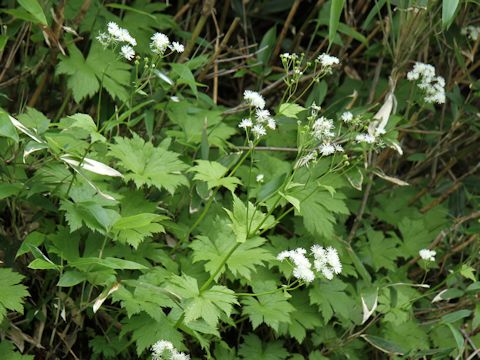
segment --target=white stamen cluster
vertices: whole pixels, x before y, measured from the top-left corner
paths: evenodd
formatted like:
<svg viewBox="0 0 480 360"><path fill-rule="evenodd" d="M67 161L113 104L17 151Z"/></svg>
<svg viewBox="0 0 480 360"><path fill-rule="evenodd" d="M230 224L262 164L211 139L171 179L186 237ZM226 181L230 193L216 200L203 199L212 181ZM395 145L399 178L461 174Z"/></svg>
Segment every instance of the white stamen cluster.
<svg viewBox="0 0 480 360"><path fill-rule="evenodd" d="M336 152L343 152L344 150L342 146L337 144L328 143L324 143L320 145L318 150L321 156L328 156L333 154Z"/></svg>
<svg viewBox="0 0 480 360"><path fill-rule="evenodd" d="M179 53L183 53L184 51L184 45L179 43L180 42L172 42L170 46L168 47L173 51Z"/></svg>
<svg viewBox="0 0 480 360"><path fill-rule="evenodd" d="M322 67L323 70L327 73L331 73L334 66L339 64L340 62L338 58L324 53L324 54L319 55L317 59L320 63Z"/></svg>
<svg viewBox="0 0 480 360"><path fill-rule="evenodd" d="M264 181L264 174L258 174L256 177L256 181L259 183L263 183Z"/></svg>
<svg viewBox="0 0 480 360"><path fill-rule="evenodd" d="M351 112L347 111L343 113L342 113L340 117L341 120L345 123L350 123L353 119L353 114Z"/></svg>
<svg viewBox="0 0 480 360"><path fill-rule="evenodd" d="M364 133L356 135L355 139L358 143L362 143L373 144L376 140L377 139L373 136L369 134L362 134Z"/></svg>
<svg viewBox="0 0 480 360"><path fill-rule="evenodd" d="M480 27L476 26L469 25L461 29L461 34L466 36L470 39L474 41L475 41L478 39L480 32Z"/></svg>
<svg viewBox="0 0 480 360"><path fill-rule="evenodd" d="M135 39L129 34L128 30L120 27L114 22L109 22L107 25L107 32L101 32L96 38L105 48L111 45L115 45L119 43L126 43L121 47L120 54L125 58L130 61L135 57L135 52L133 48L137 43Z"/></svg>
<svg viewBox="0 0 480 360"><path fill-rule="evenodd" d="M424 101L428 103L434 103L441 104L445 103L445 81L443 77L439 76L435 76L435 69L432 65L419 62L417 62L411 71L407 73L407 79L410 81L418 81L417 85L425 94Z"/></svg>
<svg viewBox="0 0 480 360"><path fill-rule="evenodd" d="M311 253L314 257L313 266L315 270L324 276L327 280L332 280L335 274L340 274L342 270L342 266L336 249L332 247L324 248L319 245L313 245L311 249ZM286 259L290 259L294 265L293 276L296 278L303 281L308 284L313 281L315 277L310 260L306 256L306 250L302 248L298 248L293 250L281 252L277 257L278 260L283 261Z"/></svg>
<svg viewBox="0 0 480 360"><path fill-rule="evenodd" d="M420 257L424 260L433 262L435 261L436 251L434 250L425 249L421 249L419 252Z"/></svg>
<svg viewBox="0 0 480 360"><path fill-rule="evenodd" d="M164 340L160 340L154 344L151 348L152 354L152 360L189 360L190 356L182 352L177 351L177 350L170 341Z"/></svg>
<svg viewBox="0 0 480 360"><path fill-rule="evenodd" d="M337 250L332 247L323 248L322 246L316 245L312 245L311 251L314 257L314 268L329 280L332 280L335 274L340 274L342 270L342 266L340 260L338 256Z"/></svg>
<svg viewBox="0 0 480 360"><path fill-rule="evenodd" d="M251 120L247 118L244 118L239 124L238 126L241 128L245 129L249 128L253 126L253 124Z"/></svg>

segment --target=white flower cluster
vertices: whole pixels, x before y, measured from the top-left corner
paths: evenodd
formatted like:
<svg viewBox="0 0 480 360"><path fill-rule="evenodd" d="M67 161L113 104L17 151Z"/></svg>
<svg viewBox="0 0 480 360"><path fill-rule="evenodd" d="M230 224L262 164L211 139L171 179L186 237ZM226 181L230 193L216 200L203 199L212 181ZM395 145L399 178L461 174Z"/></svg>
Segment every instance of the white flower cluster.
<svg viewBox="0 0 480 360"><path fill-rule="evenodd" d="M347 111L343 113L342 113L340 117L340 118L345 124L350 123L353 119L353 114L351 112Z"/></svg>
<svg viewBox="0 0 480 360"><path fill-rule="evenodd" d="M314 266L316 270L329 280L333 279L335 274L340 274L342 270L342 266L339 258L337 250L332 247L323 248L322 246L316 245L312 245L311 251L314 256Z"/></svg>
<svg viewBox="0 0 480 360"><path fill-rule="evenodd" d="M152 360L189 360L190 356L182 352L177 351L177 350L170 341L164 340L160 340L155 343L151 348L152 354ZM168 357L165 355L167 353Z"/></svg>
<svg viewBox="0 0 480 360"><path fill-rule="evenodd" d="M469 25L461 29L461 34L464 35L465 35L470 39L474 41L475 41L478 39L480 32L480 27L476 26Z"/></svg>
<svg viewBox="0 0 480 360"><path fill-rule="evenodd" d="M336 249L332 247L324 248L319 245L313 245L311 249L311 253L314 257L313 266L315 270L324 276L327 280L332 280L335 274L340 274L342 270L342 266ZM283 261L286 259L290 259L294 266L293 273L294 277L307 283L311 283L315 278L315 274L312 270L312 265L310 261L306 256L307 251L301 247L296 249L282 252L277 256L278 260Z"/></svg>
<svg viewBox="0 0 480 360"><path fill-rule="evenodd" d="M425 92L425 96L424 100L428 103L434 103L441 104L445 103L445 81L443 77L439 76L435 76L435 69L432 65L419 62L416 62L412 70L406 74L409 81L419 81L417 85L421 90Z"/></svg>
<svg viewBox="0 0 480 360"><path fill-rule="evenodd" d="M249 90L244 90L244 100L251 106L255 107L255 122L248 118L242 119L238 126L243 129L252 128L252 132L257 139L265 135L266 135L266 127L272 130L276 130L276 122L271 116L270 112L265 109L265 101L261 94L257 92Z"/></svg>
<svg viewBox="0 0 480 360"><path fill-rule="evenodd" d="M364 143L371 144L375 143L376 139L374 136L367 133L363 133L356 135L355 140L359 143Z"/></svg>
<svg viewBox="0 0 480 360"><path fill-rule="evenodd" d="M419 252L420 257L424 260L433 262L435 261L436 251L434 250L425 249L421 249Z"/></svg>
<svg viewBox="0 0 480 360"><path fill-rule="evenodd" d="M312 136L319 140L324 142L318 147L319 155L326 156L331 155L337 152L343 152L342 146L337 144L332 143L331 140L335 135L333 131L334 127L333 120L327 118L322 116L313 122L312 131ZM316 113L318 112L315 108L313 111Z"/></svg>
<svg viewBox="0 0 480 360"><path fill-rule="evenodd" d="M317 59L320 63L322 67L323 70L328 74L332 73L332 71L333 67L339 64L340 62L338 58L324 53L324 54L319 55Z"/></svg>
<svg viewBox="0 0 480 360"><path fill-rule="evenodd" d="M115 45L118 43L127 43L121 46L120 54L125 58L130 61L134 58L135 54L133 47L137 45L136 41L130 34L127 29L122 28L118 26L115 22L109 22L107 25L107 32L101 32L96 38L102 45L106 47L110 45Z"/></svg>
<svg viewBox="0 0 480 360"><path fill-rule="evenodd" d="M150 49L151 47L152 52L158 55L163 55L168 47L172 52L182 53L184 50L184 46L178 42L174 42L170 43L168 36L162 33L156 32L151 38Z"/></svg>

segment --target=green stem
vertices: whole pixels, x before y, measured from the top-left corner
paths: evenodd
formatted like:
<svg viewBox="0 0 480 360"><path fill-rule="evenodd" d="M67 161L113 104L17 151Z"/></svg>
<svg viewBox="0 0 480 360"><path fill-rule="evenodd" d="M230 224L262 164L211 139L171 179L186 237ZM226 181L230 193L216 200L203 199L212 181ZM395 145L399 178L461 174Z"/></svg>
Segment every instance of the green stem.
<svg viewBox="0 0 480 360"><path fill-rule="evenodd" d="M214 279L221 270L235 250L242 244L240 243L236 243L225 256L215 271L200 288L200 294L202 294L210 285Z"/></svg>

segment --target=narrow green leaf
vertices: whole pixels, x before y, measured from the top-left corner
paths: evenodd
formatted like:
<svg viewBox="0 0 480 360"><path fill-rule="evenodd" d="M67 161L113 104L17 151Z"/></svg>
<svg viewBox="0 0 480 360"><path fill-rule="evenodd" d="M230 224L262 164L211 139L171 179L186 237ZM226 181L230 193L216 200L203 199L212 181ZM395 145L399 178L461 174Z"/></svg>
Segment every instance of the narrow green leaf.
<svg viewBox="0 0 480 360"><path fill-rule="evenodd" d="M448 29L452 23L455 17L456 11L457 11L460 0L443 0L442 3L442 25L444 29Z"/></svg>
<svg viewBox="0 0 480 360"><path fill-rule="evenodd" d="M73 271L68 271L63 274L62 275L57 285L57 286L62 287L71 287L80 283L85 280L86 280L86 276L84 273L77 271L71 270Z"/></svg>
<svg viewBox="0 0 480 360"><path fill-rule="evenodd" d="M18 0L18 3L40 23L45 26L47 25L47 21L44 13L42 8L38 2L37 0Z"/></svg>
<svg viewBox="0 0 480 360"><path fill-rule="evenodd" d="M394 355L403 355L404 351L396 344L390 341L376 336L365 334L361 335L361 337L373 346L383 352Z"/></svg>
<svg viewBox="0 0 480 360"><path fill-rule="evenodd" d="M329 22L329 33L328 37L329 41L329 49L334 40L338 27L340 18L344 5L345 0L332 0L330 11Z"/></svg>

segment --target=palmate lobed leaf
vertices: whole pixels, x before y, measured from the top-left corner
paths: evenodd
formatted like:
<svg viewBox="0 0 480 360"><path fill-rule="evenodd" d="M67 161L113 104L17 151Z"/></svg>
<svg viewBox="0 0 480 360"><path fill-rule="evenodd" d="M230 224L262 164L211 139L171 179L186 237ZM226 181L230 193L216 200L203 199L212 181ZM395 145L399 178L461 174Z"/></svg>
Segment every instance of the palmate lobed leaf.
<svg viewBox="0 0 480 360"><path fill-rule="evenodd" d="M241 184L240 179L230 176L225 176L228 170L228 169L219 163L211 161L203 160L196 160L197 165L190 169L189 172L195 172L194 180L199 180L207 182L208 189L211 189L215 187L222 186L226 188L232 192L234 192L237 185Z"/></svg>
<svg viewBox="0 0 480 360"><path fill-rule="evenodd" d="M207 236L200 235L194 240L190 246L193 251L193 258L194 262L205 261L205 270L212 275L220 265L224 258L226 253L236 244L235 235L228 225L228 221L224 218L218 218L210 225L214 230ZM228 269L234 277L243 277L251 281L252 274L258 266L263 266L265 262L272 260L275 257L266 249L261 246L266 242L266 238L254 237L239 245L226 262L225 266L218 272L216 278L222 275Z"/></svg>
<svg viewBox="0 0 480 360"><path fill-rule="evenodd" d="M6 315L8 310L16 311L22 313L23 311L23 298L29 295L27 288L23 285L19 283L23 280L23 276L15 272L8 268L3 268L5 269L0 269L0 290L1 288L0 297L0 322L2 322Z"/></svg>
<svg viewBox="0 0 480 360"><path fill-rule="evenodd" d="M154 186L160 189L166 189L169 193L173 194L178 186L188 184L187 178L181 173L188 168L186 164L179 160L179 154L166 150L160 147L154 147L152 143L146 142L135 133L131 139L119 137L115 138L116 144L111 145L109 154L119 159L121 164L128 172L123 174L126 181L133 180L138 188L144 185Z"/></svg>
<svg viewBox="0 0 480 360"><path fill-rule="evenodd" d="M183 274L183 276L173 275L170 279L166 289L176 296L182 298L182 305L184 309L185 323L187 324L198 319L203 319L209 325L214 328L217 326L219 318L223 314L229 317L233 308L233 304L237 304L235 293L231 290L224 286L216 285L209 289L202 292L199 290L197 280L187 275Z"/></svg>
<svg viewBox="0 0 480 360"><path fill-rule="evenodd" d="M260 295L256 297L247 297L242 301L244 314L248 315L254 329L258 327L262 322L266 324L276 331L278 331L281 323L291 323L291 313L295 311L295 308L289 303L285 294L281 291L277 291L270 294ZM252 286L255 293L260 293L272 291L276 289L276 284L272 281L265 281L263 282L254 282Z"/></svg>

